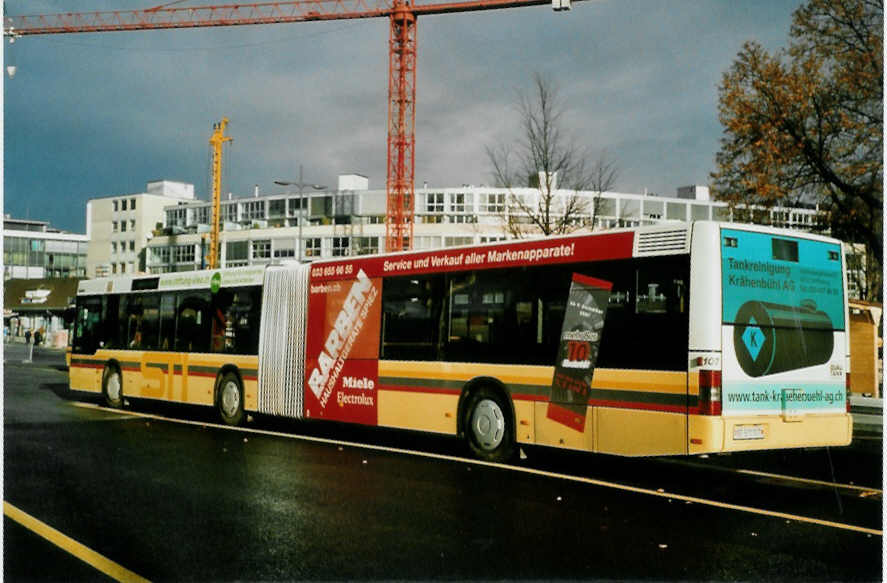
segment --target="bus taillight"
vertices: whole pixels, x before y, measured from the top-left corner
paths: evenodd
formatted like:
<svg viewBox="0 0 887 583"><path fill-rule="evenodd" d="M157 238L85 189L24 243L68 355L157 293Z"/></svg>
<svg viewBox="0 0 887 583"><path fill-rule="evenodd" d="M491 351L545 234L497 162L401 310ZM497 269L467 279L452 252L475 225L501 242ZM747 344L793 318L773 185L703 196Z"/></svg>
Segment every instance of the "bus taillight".
<svg viewBox="0 0 887 583"><path fill-rule="evenodd" d="M701 370L699 373L699 412L703 415L716 416L721 415L722 411L721 394L721 371L717 370Z"/></svg>

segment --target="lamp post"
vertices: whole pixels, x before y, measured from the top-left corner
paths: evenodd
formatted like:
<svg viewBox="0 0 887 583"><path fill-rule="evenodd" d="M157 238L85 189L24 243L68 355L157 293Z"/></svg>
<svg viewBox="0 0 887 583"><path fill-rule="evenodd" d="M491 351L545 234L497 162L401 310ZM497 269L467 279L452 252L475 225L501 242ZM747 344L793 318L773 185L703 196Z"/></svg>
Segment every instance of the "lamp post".
<svg viewBox="0 0 887 583"><path fill-rule="evenodd" d="M327 189L327 185L322 185L303 182L303 168L301 164L299 166L299 181L283 181L275 180L274 183L281 186L297 186L299 194L298 238L299 262L304 261L304 252L302 246L303 241L302 234L302 224L305 217L305 207L307 206L303 197L303 190L306 185L316 190L323 190Z"/></svg>

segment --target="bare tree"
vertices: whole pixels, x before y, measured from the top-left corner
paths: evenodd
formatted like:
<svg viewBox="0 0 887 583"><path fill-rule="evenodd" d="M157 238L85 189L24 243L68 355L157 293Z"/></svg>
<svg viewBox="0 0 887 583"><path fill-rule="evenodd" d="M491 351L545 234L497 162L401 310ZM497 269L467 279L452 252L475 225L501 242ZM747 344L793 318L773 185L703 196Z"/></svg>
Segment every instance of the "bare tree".
<svg viewBox="0 0 887 583"><path fill-rule="evenodd" d="M615 183L619 174L619 170L614 159L610 158L605 150L593 163L589 178L589 187L593 195L592 211L589 220L589 224L592 229L596 228L600 206L603 192L611 189Z"/></svg>
<svg viewBox="0 0 887 583"><path fill-rule="evenodd" d="M532 91L519 95L516 108L520 116L521 136L512 143L485 147L495 185L509 189L505 215L505 228L511 236L518 238L534 233L549 235L565 234L583 227L592 226L601 193L612 188L618 176L617 164L604 153L596 160L592 162L588 147L580 147L563 130L565 106L558 94L558 89L550 79L536 72L533 77ZM520 186L531 186L538 190L537 196L525 197L513 191ZM579 192L594 192L593 201Z"/></svg>

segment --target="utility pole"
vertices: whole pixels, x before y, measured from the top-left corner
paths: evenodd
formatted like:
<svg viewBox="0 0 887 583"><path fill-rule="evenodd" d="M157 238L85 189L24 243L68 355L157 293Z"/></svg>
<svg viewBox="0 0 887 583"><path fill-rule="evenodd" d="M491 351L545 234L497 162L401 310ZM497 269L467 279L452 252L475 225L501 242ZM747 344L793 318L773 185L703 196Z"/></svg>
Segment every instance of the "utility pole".
<svg viewBox="0 0 887 583"><path fill-rule="evenodd" d="M310 186L315 190L323 190L327 189L327 185L311 184L306 184L303 180L303 167L300 163L299 168L299 177L298 182L274 180L274 183L281 186L297 186L299 195L298 235L298 247L297 251L298 255L297 259L300 262L304 261L304 257L302 226L305 219L308 202L303 197L304 186Z"/></svg>

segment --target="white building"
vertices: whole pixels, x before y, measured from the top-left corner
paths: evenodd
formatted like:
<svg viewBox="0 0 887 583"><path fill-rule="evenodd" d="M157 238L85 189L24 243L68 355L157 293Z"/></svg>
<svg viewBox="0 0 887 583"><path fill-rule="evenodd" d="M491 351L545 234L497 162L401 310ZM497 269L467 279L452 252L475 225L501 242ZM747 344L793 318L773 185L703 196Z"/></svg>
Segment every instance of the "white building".
<svg viewBox="0 0 887 583"><path fill-rule="evenodd" d="M145 271L144 259L146 246L158 224L164 221L164 209L180 201L195 200L193 184L164 180L148 182L145 193L124 194L88 200L86 215L87 236L89 243L87 258L87 273L89 277L98 277L121 273L133 273Z"/></svg>
<svg viewBox="0 0 887 583"><path fill-rule="evenodd" d="M86 266L88 235L69 233L53 228L47 222L25 219L15 219L6 214L3 221L3 258L4 280L15 279L44 279L74 277L86 277L87 271Z"/></svg>
<svg viewBox="0 0 887 583"><path fill-rule="evenodd" d="M268 263L283 259L312 259L376 253L385 248L386 191L370 190L367 178L357 175L340 176L338 190L291 192L222 201L221 267ZM508 239L506 223L510 214L517 217L512 197L519 197L529 205L534 205L540 194L537 188L506 188L465 186L456 188L417 188L415 192L415 215L413 249L428 249ZM578 220L589 223L594 216L595 229L600 229L699 220L762 222L790 228L811 229L817 222L817 209L760 209L731 213L725 203L710 200L706 186L679 188L679 197L607 192L600 195L590 192L576 193L587 202ZM164 230L149 242L145 269L152 273L200 269L205 266L209 243L210 201L181 201L165 209ZM555 192L555 208L575 193L567 189Z"/></svg>

